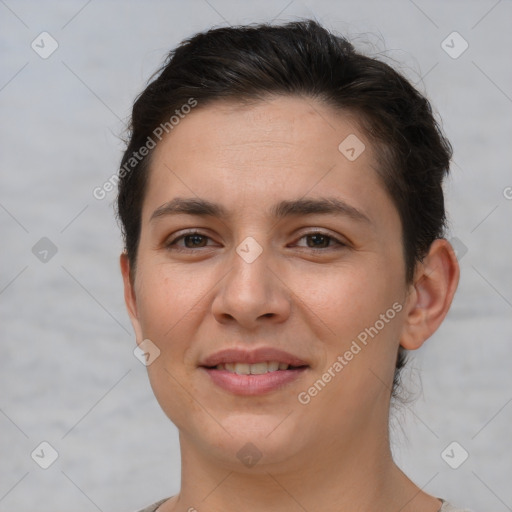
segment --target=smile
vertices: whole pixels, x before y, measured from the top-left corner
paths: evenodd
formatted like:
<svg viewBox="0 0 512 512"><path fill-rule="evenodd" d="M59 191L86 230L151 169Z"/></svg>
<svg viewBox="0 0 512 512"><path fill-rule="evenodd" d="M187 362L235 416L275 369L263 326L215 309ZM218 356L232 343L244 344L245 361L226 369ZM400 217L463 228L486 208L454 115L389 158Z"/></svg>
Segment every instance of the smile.
<svg viewBox="0 0 512 512"><path fill-rule="evenodd" d="M255 396L277 391L291 384L302 376L309 368L308 366L295 367L291 367L285 363L277 363L278 368L274 370L276 362L267 363L262 363L251 364L241 363L230 363L220 364L214 368L200 367L199 369L205 372L209 377L211 382L217 387L236 395Z"/></svg>
<svg viewBox="0 0 512 512"><path fill-rule="evenodd" d="M245 363L224 363L219 364L214 368L217 370L225 370L231 373L235 373L239 375L261 375L269 372L273 372L287 370L290 368L295 369L299 367L294 367L286 363L275 361L271 361L267 362L263 362L251 364Z"/></svg>

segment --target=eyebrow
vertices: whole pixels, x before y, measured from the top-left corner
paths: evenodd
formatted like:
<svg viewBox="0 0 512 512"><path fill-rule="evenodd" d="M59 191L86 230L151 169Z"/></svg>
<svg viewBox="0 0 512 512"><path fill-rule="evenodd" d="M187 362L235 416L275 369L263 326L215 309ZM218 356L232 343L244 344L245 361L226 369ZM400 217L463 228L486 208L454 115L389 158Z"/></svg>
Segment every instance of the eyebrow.
<svg viewBox="0 0 512 512"><path fill-rule="evenodd" d="M370 218L358 209L337 198L303 198L295 200L284 200L276 204L271 208L270 212L273 217L280 219L287 217L320 214L333 214L347 217L357 221L372 224ZM204 199L196 198L183 198L177 197L157 208L151 216L150 221L159 218L170 215L186 214L200 216L215 217L223 219L227 219L231 216L228 210L222 205Z"/></svg>

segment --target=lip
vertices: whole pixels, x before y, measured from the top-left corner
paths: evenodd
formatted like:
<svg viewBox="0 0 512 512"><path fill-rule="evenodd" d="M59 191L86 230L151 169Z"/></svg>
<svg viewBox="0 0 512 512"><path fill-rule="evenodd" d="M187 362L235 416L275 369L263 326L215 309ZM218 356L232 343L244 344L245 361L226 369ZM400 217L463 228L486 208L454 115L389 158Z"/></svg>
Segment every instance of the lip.
<svg viewBox="0 0 512 512"><path fill-rule="evenodd" d="M219 370L203 367L199 369L205 371L216 385L223 389L236 395L242 395L251 396L264 394L277 390L299 378L304 372L308 370L308 367L284 370L280 370L259 375L241 375L224 370Z"/></svg>
<svg viewBox="0 0 512 512"><path fill-rule="evenodd" d="M198 366L207 367L213 367L223 363L243 363L252 364L271 361L276 361L281 363L285 363L291 366L309 366L307 362L294 355L279 349L271 347L262 347L252 350L247 350L234 348L224 349L213 354L204 359ZM268 372L271 373L278 373L276 372ZM222 370L216 370L219 372Z"/></svg>

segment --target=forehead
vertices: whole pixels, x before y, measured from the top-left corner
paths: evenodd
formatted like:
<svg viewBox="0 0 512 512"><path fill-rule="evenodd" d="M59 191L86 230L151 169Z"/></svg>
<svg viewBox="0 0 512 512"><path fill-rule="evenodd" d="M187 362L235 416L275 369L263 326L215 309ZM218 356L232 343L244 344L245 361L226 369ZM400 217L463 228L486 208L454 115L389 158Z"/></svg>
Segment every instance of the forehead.
<svg viewBox="0 0 512 512"><path fill-rule="evenodd" d="M312 98L292 96L267 97L267 99L241 103L230 100L217 101L203 107L199 105L174 128L156 150L156 154L174 149L178 149L183 141L190 150L198 149L207 150L210 154L229 159L237 159L242 163L247 160L251 165L257 165L257 161L252 160L251 150L266 150L259 154L259 160L266 164L272 164L272 158L284 159L288 162L293 163L299 160L301 156L306 156L309 162L313 158L317 158L329 147L329 153L339 156L339 144L349 135L357 135L362 139L356 116L348 111L340 115L331 107ZM193 158L197 154L180 152L182 157ZM372 151L370 146L366 156L368 160Z"/></svg>
<svg viewBox="0 0 512 512"><path fill-rule="evenodd" d="M377 217L382 213L377 207L379 202L388 203L380 206L393 207L376 173L376 158L371 144L358 127L357 119L350 113L341 113L315 99L298 97L274 97L267 100L244 104L228 101L220 101L204 106L199 105L179 122L157 146L152 157L149 185L146 192L144 216L147 221L150 207L154 209L176 196L195 196L220 202L233 210L261 211L263 205L286 199L292 200L306 196L331 196L335 194L355 207Z"/></svg>

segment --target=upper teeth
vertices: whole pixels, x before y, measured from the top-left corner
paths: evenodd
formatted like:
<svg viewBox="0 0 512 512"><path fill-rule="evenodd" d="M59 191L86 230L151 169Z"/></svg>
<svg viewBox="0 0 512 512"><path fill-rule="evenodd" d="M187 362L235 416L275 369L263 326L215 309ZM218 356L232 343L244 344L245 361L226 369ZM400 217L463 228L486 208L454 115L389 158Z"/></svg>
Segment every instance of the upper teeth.
<svg viewBox="0 0 512 512"><path fill-rule="evenodd" d="M218 364L216 368L219 370L226 370L230 372L239 374L243 375L256 374L264 374L268 372L273 372L279 370L287 370L289 366L288 364L275 361L271 361L269 362L262 362L253 364L241 363L228 363Z"/></svg>

